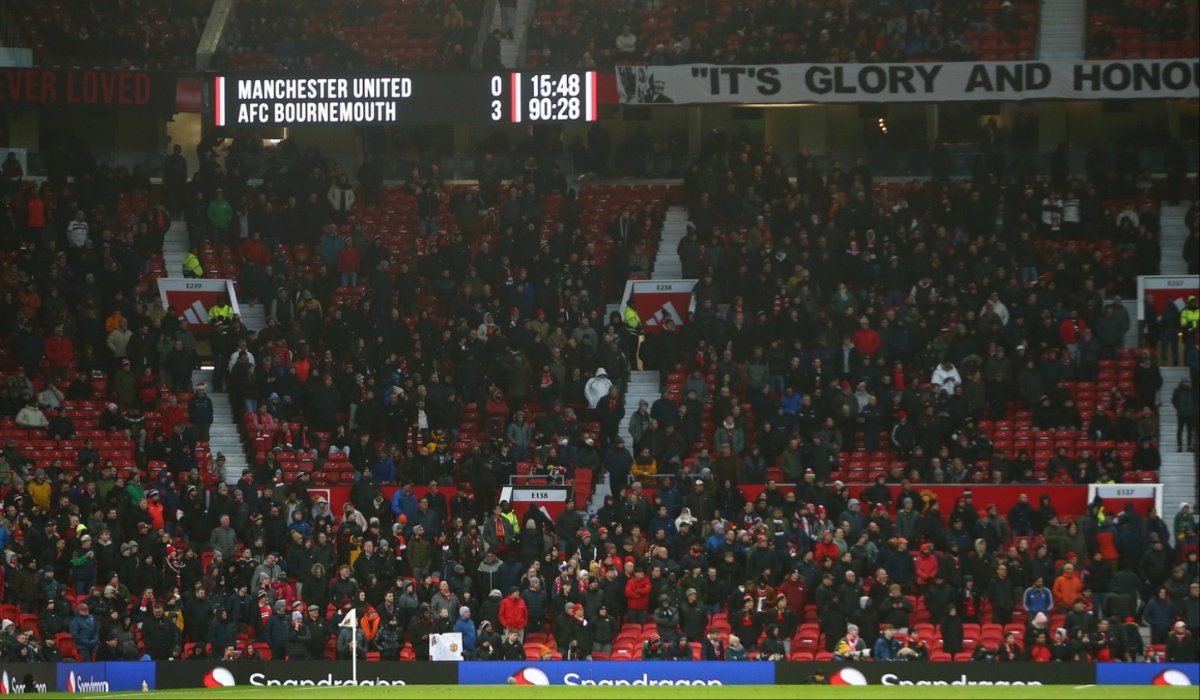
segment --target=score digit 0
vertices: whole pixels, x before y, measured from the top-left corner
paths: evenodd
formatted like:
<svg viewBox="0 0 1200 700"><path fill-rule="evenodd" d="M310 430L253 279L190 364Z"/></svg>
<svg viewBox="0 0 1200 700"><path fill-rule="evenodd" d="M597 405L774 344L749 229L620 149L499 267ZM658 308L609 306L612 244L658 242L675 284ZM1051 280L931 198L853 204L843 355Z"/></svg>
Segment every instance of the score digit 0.
<svg viewBox="0 0 1200 700"><path fill-rule="evenodd" d="M504 79L500 76L492 76L490 83L491 94L493 98L498 98L502 96L504 84ZM492 121L500 121L503 116L502 112L503 110L502 101L499 99L493 99L491 102L490 117Z"/></svg>

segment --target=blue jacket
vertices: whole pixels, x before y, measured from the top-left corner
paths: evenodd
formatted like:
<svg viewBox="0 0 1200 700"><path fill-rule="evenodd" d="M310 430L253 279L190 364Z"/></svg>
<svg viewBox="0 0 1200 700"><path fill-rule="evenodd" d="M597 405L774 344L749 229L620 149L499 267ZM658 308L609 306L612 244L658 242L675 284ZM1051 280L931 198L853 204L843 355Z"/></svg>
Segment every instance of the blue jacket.
<svg viewBox="0 0 1200 700"><path fill-rule="evenodd" d="M901 642L894 637L889 641L886 636L882 635L877 639L872 652L872 659L875 661L892 661L897 659L897 653L902 646Z"/></svg>
<svg viewBox="0 0 1200 700"><path fill-rule="evenodd" d="M603 459L603 468L611 474L617 475L626 479L631 472L633 461L632 455L626 450L610 449L605 452ZM615 487L622 488L626 485L624 481L618 478L619 484L614 483Z"/></svg>
<svg viewBox="0 0 1200 700"><path fill-rule="evenodd" d="M1053 598L1050 589L1043 586L1040 592L1032 586L1027 588L1024 594L1023 600L1027 613L1031 616L1036 615L1039 611L1049 616L1053 607Z"/></svg>
<svg viewBox="0 0 1200 700"><path fill-rule="evenodd" d="M320 242L320 249L321 255L327 265L331 267L336 267L338 255L344 246L344 241L340 235L324 235Z"/></svg>
<svg viewBox="0 0 1200 700"><path fill-rule="evenodd" d="M85 616L77 615L71 620L69 627L70 634L74 638L76 646L92 649L98 648L99 642L99 627L94 617L89 614Z"/></svg>
<svg viewBox="0 0 1200 700"><path fill-rule="evenodd" d="M1153 597L1145 606L1142 617L1153 633L1167 635L1175 621L1175 614L1170 601L1163 601Z"/></svg>
<svg viewBox="0 0 1200 700"><path fill-rule="evenodd" d="M290 620L284 615L277 613L273 613L269 618L265 630L264 639L269 646L273 649L286 646L288 639L288 633L290 625Z"/></svg>
<svg viewBox="0 0 1200 700"><path fill-rule="evenodd" d="M464 655L464 659L469 659L473 657L476 643L476 630L472 621L461 617L456 623L453 629L454 632L461 633Z"/></svg>
<svg viewBox="0 0 1200 700"><path fill-rule="evenodd" d="M394 494L392 498L392 509L395 515L404 514L407 518L411 518L418 509L418 500L415 493L406 493L405 489L398 489Z"/></svg>
<svg viewBox="0 0 1200 700"><path fill-rule="evenodd" d="M394 463L390 457L384 457L383 459L375 461L371 469L372 476L377 483L393 483L396 479L396 468Z"/></svg>
<svg viewBox="0 0 1200 700"><path fill-rule="evenodd" d="M915 563L912 556L907 552L898 552L892 549L883 549L878 555L876 564L887 571L891 582L903 585L910 583L916 580Z"/></svg>
<svg viewBox="0 0 1200 700"><path fill-rule="evenodd" d="M1015 532L1018 531L1032 531L1035 512L1030 504L1017 502L1009 511L1007 518L1011 529Z"/></svg>

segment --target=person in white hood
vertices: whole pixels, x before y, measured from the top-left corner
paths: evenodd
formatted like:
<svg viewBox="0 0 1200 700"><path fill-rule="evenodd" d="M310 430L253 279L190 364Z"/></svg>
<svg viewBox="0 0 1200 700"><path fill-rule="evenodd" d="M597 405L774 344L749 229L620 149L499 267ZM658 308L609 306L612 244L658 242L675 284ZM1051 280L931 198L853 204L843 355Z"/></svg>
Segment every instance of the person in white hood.
<svg viewBox="0 0 1200 700"><path fill-rule="evenodd" d="M962 383L961 377L958 371L951 361L946 358L934 371L931 378L931 382L935 387L940 387L940 391L950 394L953 394L955 387Z"/></svg>
<svg viewBox="0 0 1200 700"><path fill-rule="evenodd" d="M608 395L610 389L613 385L612 381L608 378L605 368L601 367L596 370L595 376L588 381L585 386L585 395L590 408L594 409L602 398Z"/></svg>

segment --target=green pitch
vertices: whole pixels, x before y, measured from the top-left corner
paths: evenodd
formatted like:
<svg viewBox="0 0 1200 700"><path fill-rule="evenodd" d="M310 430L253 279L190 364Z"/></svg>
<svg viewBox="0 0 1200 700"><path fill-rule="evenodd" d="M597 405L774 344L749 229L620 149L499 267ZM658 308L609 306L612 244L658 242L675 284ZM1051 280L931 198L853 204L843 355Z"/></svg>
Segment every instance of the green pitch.
<svg viewBox="0 0 1200 700"><path fill-rule="evenodd" d="M844 687L779 686L667 687L589 687L585 689L567 687L455 686L411 686L407 687L308 687L232 688L91 694L98 698L143 698L157 700L202 698L208 700L264 700L278 698L296 700L307 695L313 698L335 696L340 700L359 698L419 698L423 700L536 700L558 698L582 698L606 700L714 700L752 698L759 700L835 699L926 700L932 696L943 698L991 700L1029 700L1037 698L1096 700L1118 699L1147 700L1197 700L1197 688L1152 686L946 687L940 687L934 692L928 687ZM60 693L50 693L43 697L76 697Z"/></svg>

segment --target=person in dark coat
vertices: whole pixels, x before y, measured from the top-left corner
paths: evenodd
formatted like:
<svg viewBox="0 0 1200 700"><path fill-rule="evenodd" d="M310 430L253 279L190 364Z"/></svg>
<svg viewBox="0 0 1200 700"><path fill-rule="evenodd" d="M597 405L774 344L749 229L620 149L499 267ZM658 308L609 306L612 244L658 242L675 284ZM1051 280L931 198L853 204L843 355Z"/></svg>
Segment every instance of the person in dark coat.
<svg viewBox="0 0 1200 700"><path fill-rule="evenodd" d="M1177 621L1166 640L1165 661L1169 663L1195 663L1197 659L1197 645L1195 637L1187 630L1186 625L1183 621Z"/></svg>
<svg viewBox="0 0 1200 700"><path fill-rule="evenodd" d="M430 636L434 633L435 623L429 604L421 603L417 613L410 622L407 632L407 636L411 643L415 658L419 661L430 661Z"/></svg>
<svg viewBox="0 0 1200 700"><path fill-rule="evenodd" d="M166 660L170 656L172 649L180 645L180 631L174 621L165 618L163 605L155 603L151 617L143 622L141 631L146 653L152 660L161 661Z"/></svg>
<svg viewBox="0 0 1200 700"><path fill-rule="evenodd" d="M287 658L288 633L290 628L290 622L286 610L286 602L281 599L275 601L274 613L268 618L264 632L264 640L270 648L273 659L282 659Z"/></svg>
<svg viewBox="0 0 1200 700"><path fill-rule="evenodd" d="M299 610L292 612L291 623L287 631L286 652L288 661L303 661L308 658L311 633L304 621L304 615Z"/></svg>
<svg viewBox="0 0 1200 700"><path fill-rule="evenodd" d="M520 639L516 630L510 630L501 648L501 658L506 661L526 661L526 656L524 646Z"/></svg>
<svg viewBox="0 0 1200 700"><path fill-rule="evenodd" d="M955 660L956 655L964 653L964 635L962 619L957 616L957 605L950 604L942 621L940 627L943 651L951 655L951 661Z"/></svg>

